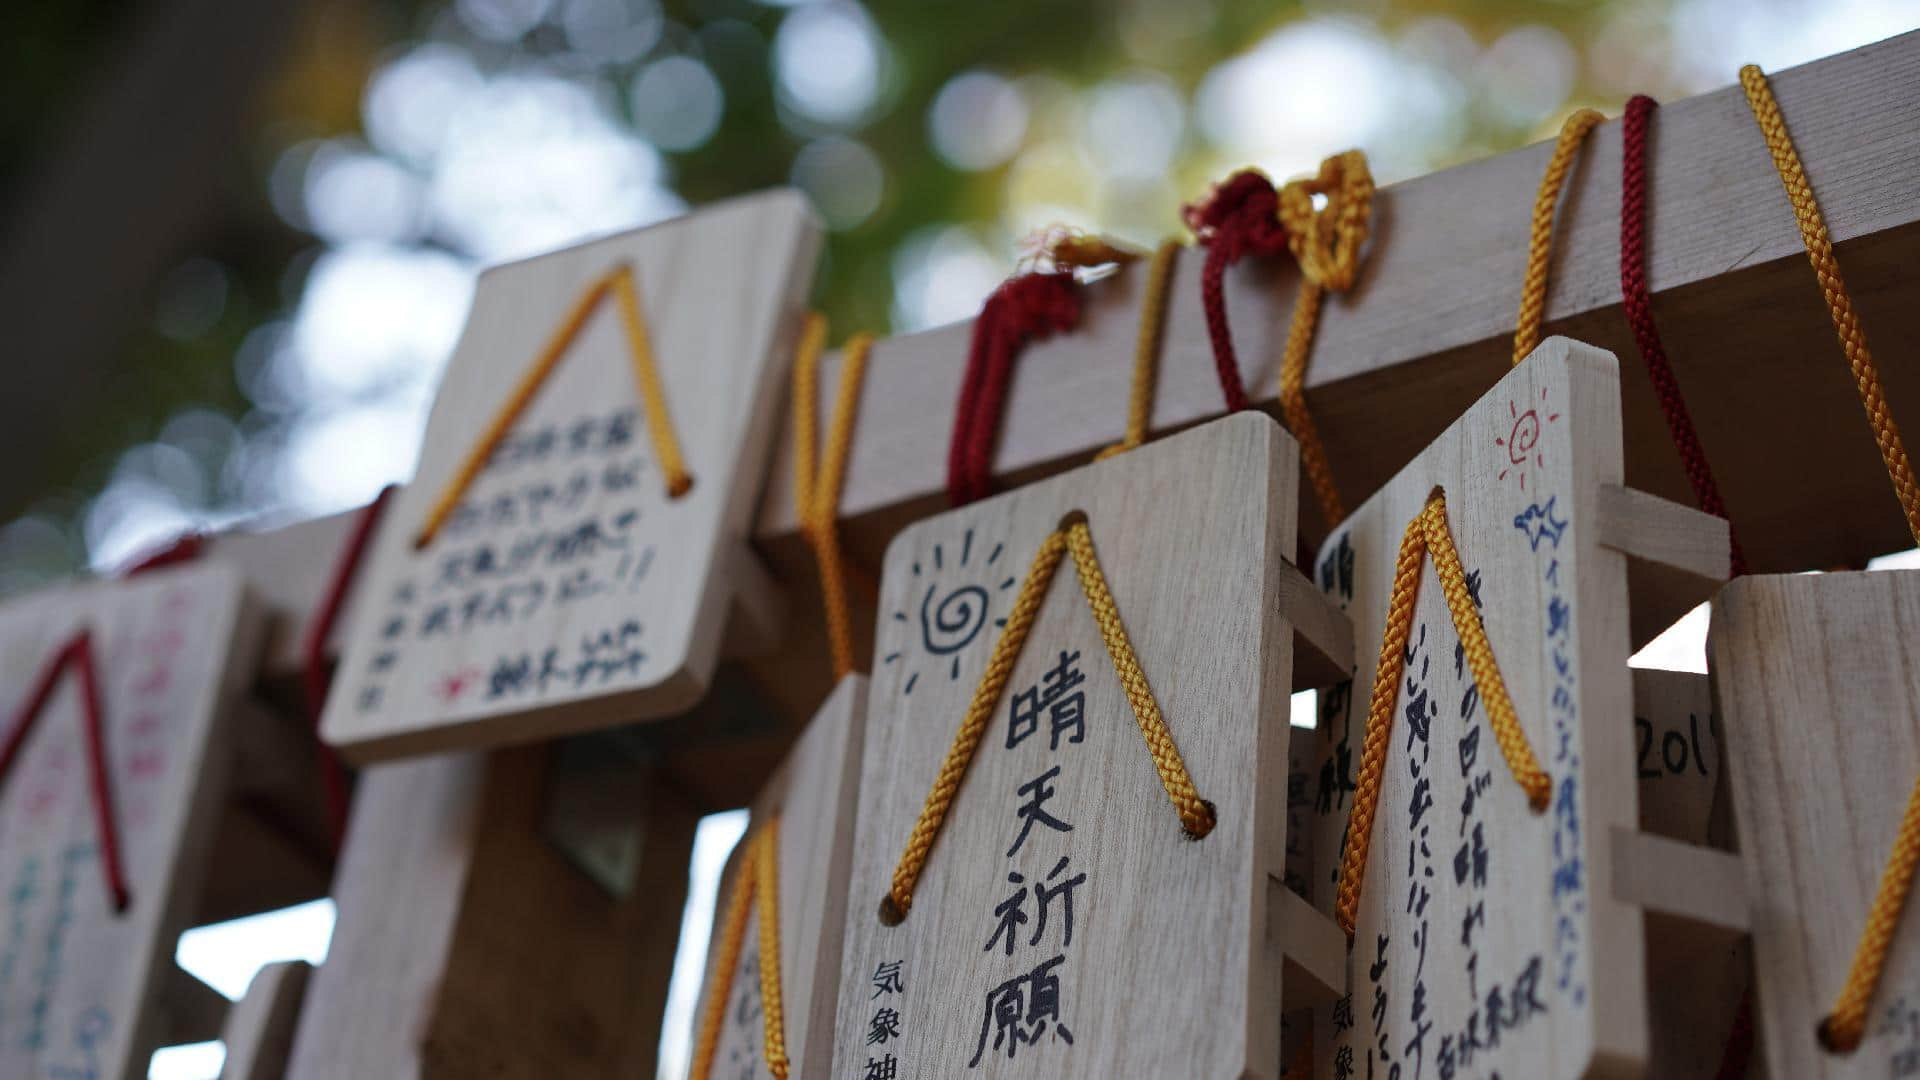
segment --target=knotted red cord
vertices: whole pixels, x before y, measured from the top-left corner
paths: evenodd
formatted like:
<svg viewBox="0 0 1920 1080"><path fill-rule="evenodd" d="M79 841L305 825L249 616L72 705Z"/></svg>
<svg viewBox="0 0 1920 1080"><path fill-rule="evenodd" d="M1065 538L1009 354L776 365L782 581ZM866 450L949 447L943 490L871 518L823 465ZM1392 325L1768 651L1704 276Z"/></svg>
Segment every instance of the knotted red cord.
<svg viewBox="0 0 1920 1080"><path fill-rule="evenodd" d="M1201 277L1203 306L1218 377L1228 411L1237 413L1251 405L1241 379L1222 292L1225 270L1248 255L1274 256L1288 252L1287 235L1278 215L1278 195L1270 180L1257 170L1247 169L1235 173L1214 188L1205 199L1183 207L1183 217L1199 243L1208 249Z"/></svg>
<svg viewBox="0 0 1920 1080"><path fill-rule="evenodd" d="M1645 268L1645 215L1647 180L1646 146L1649 123L1657 103L1643 94L1629 100L1624 114L1620 234L1620 276L1624 310L1674 442L1701 510L1727 520L1728 516L1701 443L1654 322ZM1748 572L1743 552L1729 520L1731 575L1736 578Z"/></svg>
<svg viewBox="0 0 1920 1080"><path fill-rule="evenodd" d="M71 665L75 667L80 681L83 722L90 786L99 835L101 864L114 912L123 913L131 903L121 858L118 828L115 821L110 777L107 764L100 692L89 631L83 628L75 633L42 667L25 702L16 715L4 745L0 747L0 784L4 782L45 707L61 674Z"/></svg>
<svg viewBox="0 0 1920 1080"><path fill-rule="evenodd" d="M1076 327L1082 314L1082 297L1071 270L1022 273L1004 282L988 298L973 325L968 358L950 440L947 483L950 506L962 506L990 495L992 461L1015 359L1027 344Z"/></svg>
<svg viewBox="0 0 1920 1080"><path fill-rule="evenodd" d="M336 854L344 842L348 807L346 771L335 751L319 740L319 728L328 691L331 673L325 652L350 586L356 577L375 527L394 488L383 488L373 501L362 509L336 563L332 577L305 635L303 646L303 678L305 702L316 744L329 821Z"/></svg>

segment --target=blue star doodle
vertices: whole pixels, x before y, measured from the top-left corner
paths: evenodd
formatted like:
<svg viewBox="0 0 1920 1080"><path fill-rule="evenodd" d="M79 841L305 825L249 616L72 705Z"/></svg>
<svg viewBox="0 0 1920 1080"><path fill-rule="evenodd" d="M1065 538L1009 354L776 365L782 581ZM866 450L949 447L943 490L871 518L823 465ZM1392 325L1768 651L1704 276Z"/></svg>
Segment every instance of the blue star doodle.
<svg viewBox="0 0 1920 1080"><path fill-rule="evenodd" d="M1569 520L1555 516L1557 496L1548 498L1545 504L1532 504L1514 518L1513 525L1526 535L1532 550L1537 552L1543 540L1550 540L1556 550L1561 538L1569 524Z"/></svg>

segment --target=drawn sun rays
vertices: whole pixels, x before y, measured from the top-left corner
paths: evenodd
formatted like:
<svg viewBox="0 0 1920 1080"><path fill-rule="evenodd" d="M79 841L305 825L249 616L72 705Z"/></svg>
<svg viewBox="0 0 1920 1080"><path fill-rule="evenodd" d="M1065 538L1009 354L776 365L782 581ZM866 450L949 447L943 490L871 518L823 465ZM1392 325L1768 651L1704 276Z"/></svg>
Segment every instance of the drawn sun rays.
<svg viewBox="0 0 1920 1080"><path fill-rule="evenodd" d="M1494 438L1495 445L1501 447L1507 457L1507 465L1500 470L1497 479L1504 480L1511 474L1517 474L1520 491L1525 493L1529 469L1544 468L1544 455L1539 448L1545 423L1557 422L1561 415L1550 410L1547 404L1547 389L1542 387L1539 406L1521 412L1517 402L1509 401L1512 426L1507 436Z"/></svg>
<svg viewBox="0 0 1920 1080"><path fill-rule="evenodd" d="M902 694L911 695L922 673L916 665L923 652L936 674L943 665L951 682L959 680L961 652L975 641L988 624L994 594L1014 589L1018 577L994 569L1004 551L1004 543L997 542L974 569L975 532L970 526L964 533L956 559L949 561L945 545L936 542L931 549L931 567L915 560L911 568L914 581L908 597L917 597L917 605L890 613L892 621L909 625L908 640L917 642L917 647L890 652L881 659L884 666L902 662L908 671ZM1005 627L1005 617L990 620L995 628ZM911 633L917 623L918 634Z"/></svg>

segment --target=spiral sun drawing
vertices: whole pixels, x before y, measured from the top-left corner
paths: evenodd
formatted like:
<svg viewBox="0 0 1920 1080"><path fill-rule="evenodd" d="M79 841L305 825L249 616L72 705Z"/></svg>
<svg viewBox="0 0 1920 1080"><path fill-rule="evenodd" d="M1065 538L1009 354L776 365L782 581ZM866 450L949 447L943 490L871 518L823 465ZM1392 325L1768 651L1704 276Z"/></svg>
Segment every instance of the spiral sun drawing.
<svg viewBox="0 0 1920 1080"><path fill-rule="evenodd" d="M1544 424L1556 422L1561 418L1559 413L1551 411L1547 403L1547 390L1543 386L1539 405L1522 411L1517 402L1509 402L1512 426L1506 437L1496 437L1493 442L1502 449L1506 456L1506 464L1498 474L1498 479L1505 480L1511 474L1517 474L1519 487L1522 492L1526 492L1528 471L1544 467L1544 454L1538 449Z"/></svg>
<svg viewBox="0 0 1920 1080"><path fill-rule="evenodd" d="M932 547L930 564L917 561L912 565L912 596L917 596L917 603L889 615L894 622L917 625L918 634L908 634L908 640L917 642L917 648L890 652L882 658L883 665L904 664L907 672L901 693L911 695L921 676L920 659L930 659L936 676L943 668L950 681L959 680L961 651L974 642L988 623L994 594L1014 589L1018 577L994 569L1004 552L1004 544L996 542L975 567L974 529L966 529L956 556L951 558L944 545L937 543ZM1005 627L1005 617L991 620L996 628Z"/></svg>

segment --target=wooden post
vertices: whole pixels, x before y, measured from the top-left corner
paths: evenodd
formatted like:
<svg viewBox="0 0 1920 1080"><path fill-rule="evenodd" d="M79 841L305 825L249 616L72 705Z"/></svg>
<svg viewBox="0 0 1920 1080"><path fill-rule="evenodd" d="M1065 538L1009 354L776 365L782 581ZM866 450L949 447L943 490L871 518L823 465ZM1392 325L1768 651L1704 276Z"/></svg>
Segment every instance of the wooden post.
<svg viewBox="0 0 1920 1080"><path fill-rule="evenodd" d="M254 976L244 996L229 1011L220 1037L227 1050L221 1073L221 1080L278 1080L285 1076L294 1033L311 968L303 960L266 965Z"/></svg>
<svg viewBox="0 0 1920 1080"><path fill-rule="evenodd" d="M1339 979L1345 948L1336 928L1285 887L1286 717L1296 616L1280 583L1293 569L1296 447L1272 420L1252 413L1215 423L916 524L890 546L883 581L836 1030L835 1075L859 1076L892 1058L900 1075L953 1075L983 1065L996 1075L1277 1077L1283 996L1309 1003ZM905 906L894 883L897 862L989 660L1009 630L1035 553L1076 519L1085 521L1106 588L1178 754L1215 824L1199 840L1172 803L1094 618L1073 555L1063 556L998 696ZM873 980L890 971L898 978L879 994ZM893 926L882 897L906 916Z"/></svg>
<svg viewBox="0 0 1920 1080"><path fill-rule="evenodd" d="M612 897L553 848L539 831L548 748L536 747L485 754L452 755L370 769L364 776L334 894L340 911L330 953L311 980L287 1075L295 1080L464 1077L481 1073L501 1077L629 1077L651 1074L682 907L696 815L671 791L637 773L632 812L643 827L638 879L646 884L625 898Z"/></svg>
<svg viewBox="0 0 1920 1080"><path fill-rule="evenodd" d="M1492 720L1489 688L1477 682L1428 555L1422 556L1402 679L1394 689L1376 816L1358 889L1354 942L1341 1001L1319 1011L1315 1031L1316 1073L1397 1063L1407 1070L1470 1069L1547 1078L1646 1066L1650 1054L1644 911L1711 923L1730 917L1704 892L1731 861L1710 849L1641 833L1632 742L1631 608L1657 599L1634 587L1632 560L1662 565L1692 588L1657 598L1679 608L1704 598L1727 571L1725 523L1622 488L1618 369L1610 354L1554 337L1503 378L1327 539L1316 562L1320 580L1352 616L1359 661L1351 682L1324 695L1316 812L1314 903L1332 912L1363 772L1372 693L1404 533L1436 493L1444 496L1447 531L1465 569L1468 616L1482 624L1530 752L1551 783L1544 802L1531 805Z"/></svg>

